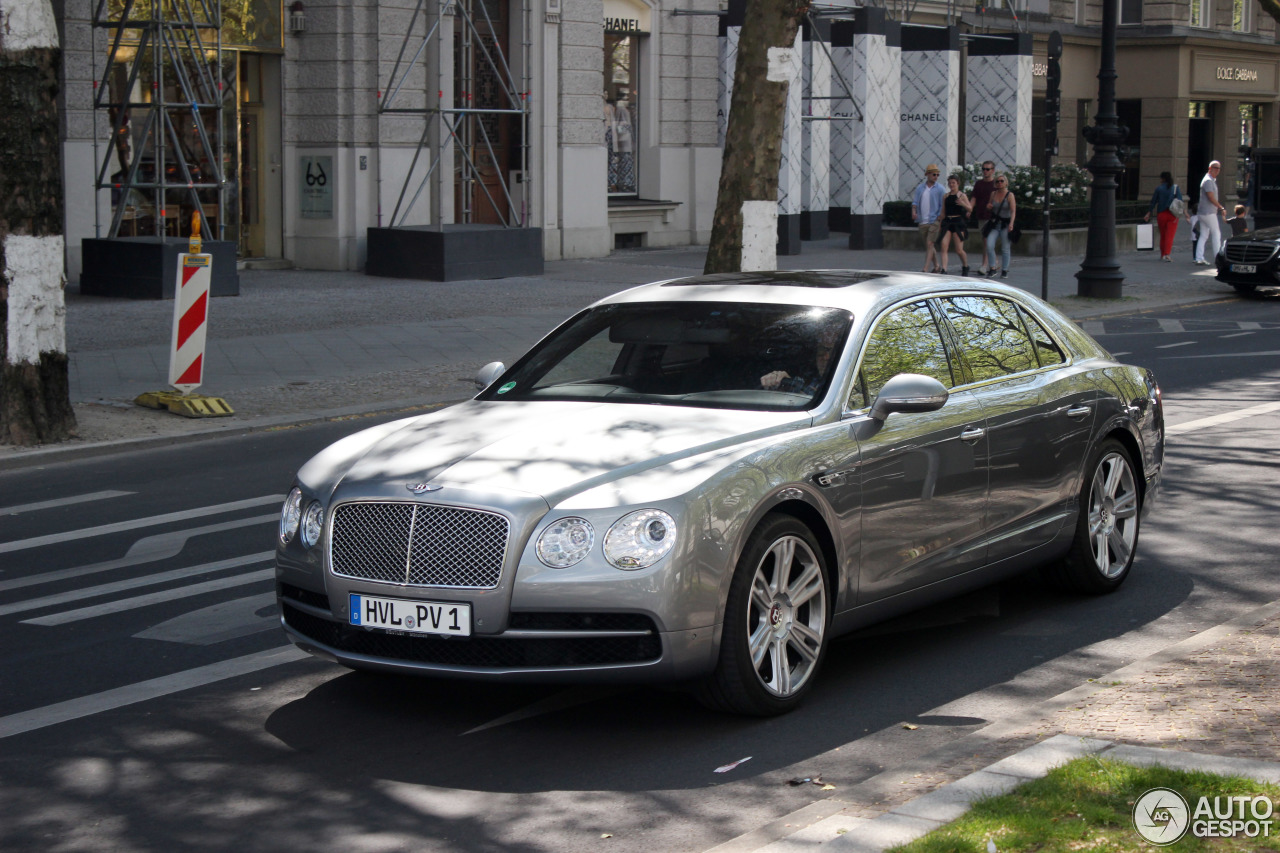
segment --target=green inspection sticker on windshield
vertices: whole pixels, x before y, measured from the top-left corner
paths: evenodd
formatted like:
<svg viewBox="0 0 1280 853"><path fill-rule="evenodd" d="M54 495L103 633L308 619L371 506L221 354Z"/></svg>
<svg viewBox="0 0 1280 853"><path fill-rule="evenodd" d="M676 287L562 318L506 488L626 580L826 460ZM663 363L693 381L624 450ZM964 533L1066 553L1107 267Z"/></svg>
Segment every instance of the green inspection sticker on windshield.
<svg viewBox="0 0 1280 853"><path fill-rule="evenodd" d="M498 389L496 393L503 394L515 388L517 383L513 381L505 384Z"/></svg>

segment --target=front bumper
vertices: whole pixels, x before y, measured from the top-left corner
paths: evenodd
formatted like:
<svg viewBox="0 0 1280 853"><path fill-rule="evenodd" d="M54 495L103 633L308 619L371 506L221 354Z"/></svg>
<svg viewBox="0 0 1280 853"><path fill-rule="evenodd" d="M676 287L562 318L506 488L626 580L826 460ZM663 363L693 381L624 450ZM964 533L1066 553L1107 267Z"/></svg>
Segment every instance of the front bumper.
<svg viewBox="0 0 1280 853"><path fill-rule="evenodd" d="M714 632L711 628L661 632L647 615L626 613L511 613L508 628L503 633L462 638L415 634L348 625L332 618L326 595L278 583L281 624L290 640L308 653L354 668L397 673L526 682L648 682L685 680L706 674L714 665Z"/></svg>

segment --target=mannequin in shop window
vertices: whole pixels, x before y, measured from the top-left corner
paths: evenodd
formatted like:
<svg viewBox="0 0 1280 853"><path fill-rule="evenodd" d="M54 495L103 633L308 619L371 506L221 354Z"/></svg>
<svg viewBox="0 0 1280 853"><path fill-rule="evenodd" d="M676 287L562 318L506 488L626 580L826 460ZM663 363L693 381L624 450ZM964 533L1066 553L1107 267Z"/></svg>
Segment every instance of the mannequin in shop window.
<svg viewBox="0 0 1280 853"><path fill-rule="evenodd" d="M608 152L608 180L610 193L636 193L636 182L633 137L633 117L629 100L629 91L624 87L619 87L616 100L609 99L607 91L604 110L606 148Z"/></svg>

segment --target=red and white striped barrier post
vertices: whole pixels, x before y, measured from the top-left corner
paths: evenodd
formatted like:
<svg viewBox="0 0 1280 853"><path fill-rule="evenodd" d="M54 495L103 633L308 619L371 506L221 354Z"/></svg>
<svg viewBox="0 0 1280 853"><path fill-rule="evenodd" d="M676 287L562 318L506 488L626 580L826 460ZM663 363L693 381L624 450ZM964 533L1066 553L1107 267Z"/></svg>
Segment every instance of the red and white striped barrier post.
<svg viewBox="0 0 1280 853"><path fill-rule="evenodd" d="M179 393L169 391L147 392L136 398L135 403L151 408L167 409L171 412L192 418L228 416L235 413L224 399L190 393L203 384L203 375L211 276L212 254L201 254L200 213L195 211L192 220L192 232L189 243L189 253L179 254L175 295L175 302L170 353L169 382Z"/></svg>
<svg viewBox="0 0 1280 853"><path fill-rule="evenodd" d="M201 253L200 226L200 214L196 211L193 215L192 233L189 243L189 253L179 254L170 355L169 384L184 394L189 394L203 383L203 369L207 327L212 255Z"/></svg>

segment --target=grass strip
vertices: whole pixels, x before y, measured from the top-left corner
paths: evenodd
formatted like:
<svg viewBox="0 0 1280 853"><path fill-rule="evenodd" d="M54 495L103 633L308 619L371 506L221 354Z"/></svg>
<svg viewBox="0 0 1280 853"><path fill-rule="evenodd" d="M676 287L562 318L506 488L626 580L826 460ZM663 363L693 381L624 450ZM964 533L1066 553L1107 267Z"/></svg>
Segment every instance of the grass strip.
<svg viewBox="0 0 1280 853"><path fill-rule="evenodd" d="M1135 828L1132 815L1136 801L1153 788L1168 788L1182 795L1194 816L1201 797L1209 797L1209 807L1229 808L1223 797L1268 797L1274 807L1280 799L1280 786L1264 784L1249 779L1155 767L1141 767L1091 756L1077 759L1051 771L1046 777L1029 782L1007 794L976 801L966 815L906 845L892 848L890 853L988 853L990 840L999 853L1113 853L1160 850L1179 851L1247 852L1280 850L1280 810L1268 820L1259 821L1258 834L1229 837L1197 837L1190 831L1172 845L1160 846L1144 840ZM1252 818L1245 803L1246 818Z"/></svg>

